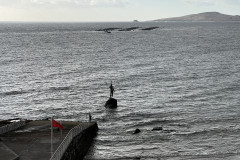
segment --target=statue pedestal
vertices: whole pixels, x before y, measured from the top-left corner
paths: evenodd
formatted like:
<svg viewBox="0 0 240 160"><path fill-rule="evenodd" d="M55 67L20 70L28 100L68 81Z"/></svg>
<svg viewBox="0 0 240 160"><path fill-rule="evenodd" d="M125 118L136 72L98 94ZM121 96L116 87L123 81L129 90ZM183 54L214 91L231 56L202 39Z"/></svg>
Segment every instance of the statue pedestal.
<svg viewBox="0 0 240 160"><path fill-rule="evenodd" d="M111 108L112 109L117 108L117 100L113 98L110 98L106 101L105 106L107 108Z"/></svg>

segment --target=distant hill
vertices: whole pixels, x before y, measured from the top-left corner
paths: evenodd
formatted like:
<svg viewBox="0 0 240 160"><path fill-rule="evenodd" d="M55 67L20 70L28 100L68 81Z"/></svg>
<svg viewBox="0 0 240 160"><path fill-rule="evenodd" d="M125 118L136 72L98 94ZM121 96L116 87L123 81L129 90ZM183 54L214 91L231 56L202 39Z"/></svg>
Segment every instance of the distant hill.
<svg viewBox="0 0 240 160"><path fill-rule="evenodd" d="M240 21L240 16L238 15L234 16L230 15L222 14L218 12L205 12L203 13L188 15L180 17L167 18L155 20L153 21L218 21L216 22L225 21Z"/></svg>

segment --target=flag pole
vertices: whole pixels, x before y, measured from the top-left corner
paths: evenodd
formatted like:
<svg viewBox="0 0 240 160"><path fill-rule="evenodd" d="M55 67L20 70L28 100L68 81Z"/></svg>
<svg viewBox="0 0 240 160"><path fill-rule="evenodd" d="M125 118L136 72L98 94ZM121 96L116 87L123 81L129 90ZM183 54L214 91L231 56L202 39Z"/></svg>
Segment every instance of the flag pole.
<svg viewBox="0 0 240 160"><path fill-rule="evenodd" d="M53 144L52 146L53 140L53 129L52 122L53 116L51 119L51 158L53 154Z"/></svg>

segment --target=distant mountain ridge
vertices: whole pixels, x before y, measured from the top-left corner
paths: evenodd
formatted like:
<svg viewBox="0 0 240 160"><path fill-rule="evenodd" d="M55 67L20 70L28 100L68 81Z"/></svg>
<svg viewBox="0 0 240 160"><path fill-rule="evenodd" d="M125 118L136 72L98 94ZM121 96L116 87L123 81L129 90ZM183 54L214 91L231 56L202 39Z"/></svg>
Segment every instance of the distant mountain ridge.
<svg viewBox="0 0 240 160"><path fill-rule="evenodd" d="M180 17L167 18L155 20L153 21L219 21L217 22L224 21L240 21L240 16L238 15L233 16L231 15L222 14L218 12L205 12L203 13L188 15Z"/></svg>

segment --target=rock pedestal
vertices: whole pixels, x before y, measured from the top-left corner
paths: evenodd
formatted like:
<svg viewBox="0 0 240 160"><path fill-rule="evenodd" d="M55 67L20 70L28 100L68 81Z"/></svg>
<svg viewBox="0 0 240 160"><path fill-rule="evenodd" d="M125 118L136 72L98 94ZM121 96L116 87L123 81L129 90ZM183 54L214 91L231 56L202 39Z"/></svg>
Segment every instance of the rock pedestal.
<svg viewBox="0 0 240 160"><path fill-rule="evenodd" d="M107 108L112 108L110 109L117 108L117 100L113 98L110 98L106 101L105 106Z"/></svg>

